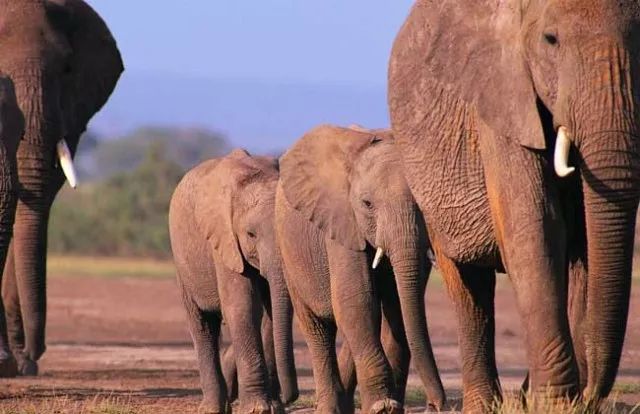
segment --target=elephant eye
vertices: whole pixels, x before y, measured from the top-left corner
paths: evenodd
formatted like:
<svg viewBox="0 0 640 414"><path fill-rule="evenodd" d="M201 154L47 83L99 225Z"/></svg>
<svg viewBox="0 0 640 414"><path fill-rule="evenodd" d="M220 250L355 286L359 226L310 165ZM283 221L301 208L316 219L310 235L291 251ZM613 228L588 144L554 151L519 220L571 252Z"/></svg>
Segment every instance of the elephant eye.
<svg viewBox="0 0 640 414"><path fill-rule="evenodd" d="M248 237L252 239L255 239L256 238L256 234L252 231L248 231L247 234Z"/></svg>
<svg viewBox="0 0 640 414"><path fill-rule="evenodd" d="M363 199L362 202L364 206L368 209L371 209L373 206L372 202L366 199Z"/></svg>
<svg viewBox="0 0 640 414"><path fill-rule="evenodd" d="M550 45L555 45L558 43L558 39L556 35L552 33L544 33L543 36L546 42Z"/></svg>

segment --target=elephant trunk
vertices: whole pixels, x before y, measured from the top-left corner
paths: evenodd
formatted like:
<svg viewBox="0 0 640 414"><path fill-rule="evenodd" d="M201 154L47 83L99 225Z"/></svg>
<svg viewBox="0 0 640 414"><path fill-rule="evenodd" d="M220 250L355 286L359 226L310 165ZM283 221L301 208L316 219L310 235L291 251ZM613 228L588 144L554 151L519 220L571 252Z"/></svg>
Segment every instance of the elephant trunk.
<svg viewBox="0 0 640 414"><path fill-rule="evenodd" d="M54 175L55 155L55 144L62 135L62 116L59 105L59 95L54 83L38 66L28 68L24 74L15 76L16 93L19 104L25 116L25 135L19 146L17 155L18 167L18 177L20 184L14 229L14 240L13 244L18 292L25 334L25 346L22 356L31 361L37 361L45 350L46 296L46 251L48 218L52 199L51 179Z"/></svg>
<svg viewBox="0 0 640 414"><path fill-rule="evenodd" d="M631 283L634 234L638 202L638 179L640 172L640 162L634 136L624 133L614 133L607 136L606 141L610 143L617 142L620 146L614 149L592 148L583 145L582 154L584 160L582 171L588 250L587 313L587 332L586 336L588 380L585 395L590 398L600 399L609 395L615 379L620 359L626 329ZM600 142L606 138L600 136Z"/></svg>
<svg viewBox="0 0 640 414"><path fill-rule="evenodd" d="M606 397L611 390L617 373L626 329L631 285L634 234L640 187L640 174L639 129L636 97L638 89L633 78L632 61L621 47L608 45L597 54L599 58L585 67L590 68L587 76L579 77L579 90L586 91L577 97L583 112L576 113L575 125L576 143L581 160L580 166L584 197L587 244L587 268L586 344L588 379L584 397L596 400Z"/></svg>
<svg viewBox="0 0 640 414"><path fill-rule="evenodd" d="M294 348L292 328L293 316L293 308L287 287L282 273L281 266L272 265L270 267L275 270L268 272L269 287L272 311L273 335L276 364L278 379L280 386L281 396L283 403L288 404L293 402L298 399L299 393L294 356Z"/></svg>
<svg viewBox="0 0 640 414"><path fill-rule="evenodd" d="M440 409L444 406L446 398L433 353L428 330L425 311L425 289L431 265L427 258L427 251L428 245L424 221L416 206L412 203L407 206L402 206L398 211L384 215L397 223L386 223L388 229L395 229L396 234L385 238L387 242L389 257L395 275L401 307L402 316L413 363L425 387L428 400L436 409Z"/></svg>

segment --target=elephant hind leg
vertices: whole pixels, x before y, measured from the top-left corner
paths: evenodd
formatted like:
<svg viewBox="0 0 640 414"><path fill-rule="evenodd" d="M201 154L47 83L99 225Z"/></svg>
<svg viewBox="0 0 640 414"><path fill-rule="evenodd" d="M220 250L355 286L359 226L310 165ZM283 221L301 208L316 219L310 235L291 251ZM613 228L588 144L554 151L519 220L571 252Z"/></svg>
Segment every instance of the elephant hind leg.
<svg viewBox="0 0 640 414"><path fill-rule="evenodd" d="M233 345L230 343L222 352L221 358L222 364L222 369L225 380L227 391L227 397L230 404L238 398L238 389L237 370Z"/></svg>
<svg viewBox="0 0 640 414"><path fill-rule="evenodd" d="M202 310L188 295L183 292L183 303L187 312L189 328L197 355L201 385L203 393L203 400L200 406L199 412L214 413L225 413L231 410L227 400L227 393L220 362L220 356L219 341L221 325L221 318L218 313Z"/></svg>
<svg viewBox="0 0 640 414"><path fill-rule="evenodd" d="M495 359L495 323L494 314L495 274L494 270L458 265L449 259L434 245L437 256L437 261L443 274L450 296L454 304L458 321L458 337L462 362L463 392L463 404L464 412L491 412L490 408L493 403L501 400L501 391Z"/></svg>

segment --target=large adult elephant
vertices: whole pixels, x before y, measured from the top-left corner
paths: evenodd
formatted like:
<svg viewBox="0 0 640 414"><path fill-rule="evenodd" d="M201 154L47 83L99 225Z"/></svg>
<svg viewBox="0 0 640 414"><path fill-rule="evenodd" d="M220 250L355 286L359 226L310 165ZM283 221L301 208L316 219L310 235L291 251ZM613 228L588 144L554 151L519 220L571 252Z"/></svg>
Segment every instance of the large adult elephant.
<svg viewBox="0 0 640 414"><path fill-rule="evenodd" d="M46 292L46 255L48 218L52 202L65 180L64 169L72 186L77 185L71 159L90 118L104 105L114 88L124 67L116 43L103 20L83 0L1 0L0 5L0 70L12 79L15 85L18 102L25 119L25 133L18 149L17 160L20 185L13 238L4 273L3 293L9 326L9 340L23 374L37 374L37 361L45 350Z"/></svg>
<svg viewBox="0 0 640 414"><path fill-rule="evenodd" d="M370 131L324 125L307 132L281 159L281 176L276 197L276 226L287 283L296 312L312 355L317 397L317 412L345 413L354 409L339 376L347 378L344 364L339 369L335 352L336 328L340 329L352 354L361 391L363 412L375 413L394 412L402 407L410 356L425 386L430 403L440 409L444 403L445 397L432 350L426 324L424 295L431 264L427 258L428 241L423 219L405 181L391 135L388 130ZM381 308L387 328L382 346L381 340Z"/></svg>
<svg viewBox="0 0 640 414"><path fill-rule="evenodd" d="M271 385L281 383L283 400L288 403L298 397L293 351L292 328L293 310L282 272L282 266L274 229L275 193L279 175L277 160L266 157L253 157L243 150L236 150L225 157L206 161L187 173L176 189L172 198L169 215L169 230L179 286L188 316L189 327L197 354L204 397L200 410L209 413L223 413L230 408L221 366L219 343L221 323L223 318L228 326L234 349L239 388L240 412L257 414L275 412L283 412L277 387L270 388L268 373L272 374ZM274 336L261 341L261 325L263 305L269 314L266 333ZM268 362L271 352L275 360L276 370L269 370ZM274 350L263 350L263 341L265 345L273 344Z"/></svg>
<svg viewBox="0 0 640 414"><path fill-rule="evenodd" d="M639 191L639 100L640 4L630 0L483 1L471 0L418 0L397 38L392 53L389 77L389 101L393 126L409 184L428 223L431 239L457 309L463 368L464 402L467 413L480 408L500 392L494 354L494 269L504 267L514 283L520 313L526 332L531 387L551 397L574 396L582 389L585 399L598 400L609 394L617 373L625 333L629 301L634 230ZM567 301L567 273L570 297Z"/></svg>

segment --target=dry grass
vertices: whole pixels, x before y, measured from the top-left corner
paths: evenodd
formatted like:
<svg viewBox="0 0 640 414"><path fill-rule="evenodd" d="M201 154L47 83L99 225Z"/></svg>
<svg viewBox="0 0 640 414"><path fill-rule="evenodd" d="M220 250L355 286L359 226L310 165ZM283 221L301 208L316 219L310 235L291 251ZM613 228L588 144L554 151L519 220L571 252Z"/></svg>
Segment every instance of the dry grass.
<svg viewBox="0 0 640 414"><path fill-rule="evenodd" d="M527 401L528 409L523 406L519 392L512 392L506 394L503 402L494 404L492 411L496 414L519 414L542 413L567 414L640 414L640 405L631 406L618 402L618 397L616 393L612 394L609 399L596 408L581 401L559 400L530 396Z"/></svg>
<svg viewBox="0 0 640 414"><path fill-rule="evenodd" d="M160 260L140 258L120 258L98 257L66 256L50 255L47 259L47 271L50 276L80 277L103 277L107 278L130 277L169 278L175 276L175 268L172 261L168 260Z"/></svg>
<svg viewBox="0 0 640 414"><path fill-rule="evenodd" d="M80 401L64 397L60 397L32 402L25 398L17 399L6 407L0 409L0 414L41 414L45 413L68 414L142 414L144 411L135 410L131 404L126 399L96 396L93 400L85 401Z"/></svg>

